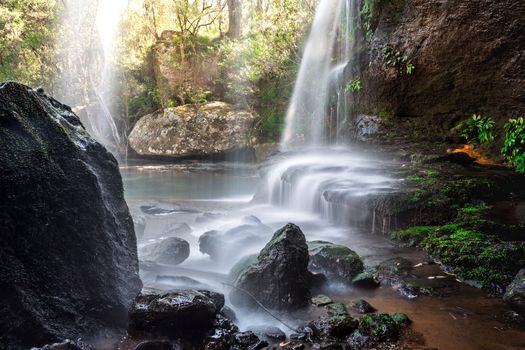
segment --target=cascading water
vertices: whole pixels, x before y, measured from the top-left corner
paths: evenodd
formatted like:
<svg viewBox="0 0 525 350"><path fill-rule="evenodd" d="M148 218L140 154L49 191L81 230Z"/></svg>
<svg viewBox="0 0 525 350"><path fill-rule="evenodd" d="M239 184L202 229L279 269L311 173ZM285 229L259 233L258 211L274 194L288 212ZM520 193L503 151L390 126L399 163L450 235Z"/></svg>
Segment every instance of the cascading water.
<svg viewBox="0 0 525 350"><path fill-rule="evenodd" d="M352 54L354 25L357 1L353 0L321 0L318 7L306 45L290 104L287 112L285 130L281 141L282 149L287 150L299 147L317 147L323 145L337 143L339 130L347 114L346 101L343 84L344 74ZM326 136L327 127L331 126L328 119L329 103L335 97L334 103L336 118L333 132L334 136Z"/></svg>
<svg viewBox="0 0 525 350"><path fill-rule="evenodd" d="M61 88L55 93L62 101L71 106L81 118L88 131L100 142L111 149L115 150L121 146L121 138L114 119L118 104L116 90L115 45L120 19L127 6L127 0L98 1L86 0L65 0L62 18L62 38L60 63L61 73Z"/></svg>

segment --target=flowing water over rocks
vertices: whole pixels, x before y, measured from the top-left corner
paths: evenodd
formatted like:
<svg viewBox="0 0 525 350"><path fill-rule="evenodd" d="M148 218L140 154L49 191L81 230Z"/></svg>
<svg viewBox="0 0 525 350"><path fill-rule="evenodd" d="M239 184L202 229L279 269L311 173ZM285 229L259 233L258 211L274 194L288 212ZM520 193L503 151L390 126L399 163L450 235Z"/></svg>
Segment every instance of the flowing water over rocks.
<svg viewBox="0 0 525 350"><path fill-rule="evenodd" d="M353 278L367 283L352 285L331 277L321 290L335 302L344 302L351 317L360 318L360 301L354 310L351 306L353 301L364 299L381 313L389 313L389 318L399 311L407 314L413 322L409 332L411 336L402 335L400 346L417 349L432 346L444 349L479 349L483 348L504 349L519 347L522 333L505 325L506 309L500 299L489 299L480 291L460 283L452 276L446 274L423 251L395 246L381 234L383 221L376 217L375 234L371 233L374 214L369 208L360 206L365 198L402 191L403 182L393 170L401 164L372 158L368 153L358 156L347 150L334 150L325 152L325 158L320 151L311 154L279 155L280 161L271 160L259 169L245 166L238 172L234 171L237 165L225 163L162 165L139 165L123 168L128 203L134 215L144 217L146 224L140 247L173 235L190 243L190 257L178 266L156 262L142 262L141 275L145 285L167 291L174 288L206 288L226 295L226 305L235 310L236 322L241 331L262 326L275 326L286 332L289 337L302 325L319 316L328 318L323 307L312 306L302 310L278 315L286 326L261 309L243 309L230 302L229 295L233 288L233 280L243 266L249 266L275 231L290 221L300 226L308 241L322 240L349 247L363 259L364 271ZM239 245L235 240L222 239L216 247L229 253L211 256L199 248L199 239L214 230L220 238L227 232L241 232L250 227L250 238ZM330 215L330 192L344 199L344 205ZM353 343L367 342L370 335L354 334ZM144 204L165 210L145 213L140 209ZM309 172L328 175L326 181L309 176ZM177 226L191 229L171 232L165 228ZM163 192L150 187L153 183L163 185ZM343 215L344 221L331 220L335 215ZM266 228L259 231L252 231L254 226ZM307 337L307 332L292 336ZM375 277L382 281L379 289ZM369 324L373 325L379 320L371 319ZM501 334L506 338L496 343L494 339L501 339Z"/></svg>

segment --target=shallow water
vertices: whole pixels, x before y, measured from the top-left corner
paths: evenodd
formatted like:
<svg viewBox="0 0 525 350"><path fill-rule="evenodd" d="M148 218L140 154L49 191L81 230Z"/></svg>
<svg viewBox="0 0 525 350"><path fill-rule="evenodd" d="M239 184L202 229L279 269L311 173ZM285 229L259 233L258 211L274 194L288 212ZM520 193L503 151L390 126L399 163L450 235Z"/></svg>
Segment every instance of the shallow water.
<svg viewBox="0 0 525 350"><path fill-rule="evenodd" d="M365 232L346 226L335 226L322 211L305 210L300 206L284 206L280 204L256 203L251 201L261 182L255 166L235 166L225 163L183 163L178 165L154 164L131 165L122 168L126 198L133 215L145 217L147 224L144 236L139 241L139 247L163 238L166 226L175 223L187 223L192 230L179 236L189 241L191 248L190 257L179 266L161 265L152 270L144 269L140 272L145 285L163 288L192 287L188 281L157 276L183 276L195 279L203 286L228 294L229 290L227 274L234 263L247 254L257 253L271 237L271 233L288 222L293 222L300 226L308 240L321 239L347 245L363 257L366 265L372 266L389 258L402 256L415 264L428 261L427 255L417 249L396 247L382 235ZM525 349L525 332L510 328L504 322L505 305L498 299L490 299L481 291L460 283L453 277L442 272L437 264L415 268L412 278L419 284L442 288L447 292L441 297L429 297L421 296L412 300L405 299L390 287L382 286L372 291L334 285L326 292L335 300L350 304L351 300L364 298L381 312L403 311L414 321L412 329L421 335L425 342L409 340L409 345L415 348L435 347L441 349ZM243 224L250 215L256 216L271 231L255 232L253 237L241 244L223 247L225 253L214 260L199 251L198 237L209 230L227 230ZM259 324L273 324L289 332L284 326L266 314L248 313L236 309L240 329ZM313 317L318 311L313 308L284 318L294 326ZM144 204L175 211L159 215L147 215L140 209ZM208 213L207 220L202 220L203 213ZM385 183L384 177L378 183Z"/></svg>

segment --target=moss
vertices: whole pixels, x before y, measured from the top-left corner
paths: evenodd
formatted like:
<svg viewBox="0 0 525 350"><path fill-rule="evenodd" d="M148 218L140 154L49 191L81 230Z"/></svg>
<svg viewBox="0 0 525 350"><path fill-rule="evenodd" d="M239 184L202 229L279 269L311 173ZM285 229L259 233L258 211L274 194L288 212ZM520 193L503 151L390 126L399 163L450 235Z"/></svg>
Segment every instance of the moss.
<svg viewBox="0 0 525 350"><path fill-rule="evenodd" d="M361 317L359 321L359 331L377 340L396 339L398 334L398 327L396 323L390 315L383 313L378 314L367 314Z"/></svg>
<svg viewBox="0 0 525 350"><path fill-rule="evenodd" d="M326 306L327 311L329 316L344 316L348 315L347 309L345 305L346 304L338 303L333 303Z"/></svg>
<svg viewBox="0 0 525 350"><path fill-rule="evenodd" d="M396 312L392 314L391 313L391 317L397 325L407 325L411 323L411 321L406 314L400 312Z"/></svg>

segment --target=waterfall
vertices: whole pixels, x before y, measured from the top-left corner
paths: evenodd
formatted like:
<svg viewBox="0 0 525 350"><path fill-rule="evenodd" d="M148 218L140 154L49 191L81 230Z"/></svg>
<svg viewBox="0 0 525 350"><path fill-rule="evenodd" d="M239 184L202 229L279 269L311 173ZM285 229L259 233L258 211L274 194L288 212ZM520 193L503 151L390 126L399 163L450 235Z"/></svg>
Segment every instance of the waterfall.
<svg viewBox="0 0 525 350"><path fill-rule="evenodd" d="M114 117L118 111L118 99L115 62L116 43L120 19L127 6L127 0L65 0L62 21L61 50L59 59L61 71L61 83L60 90L54 93L63 101L71 106L78 115L89 132L100 142L111 149L116 150L122 145L121 138Z"/></svg>
<svg viewBox="0 0 525 350"><path fill-rule="evenodd" d="M340 129L346 119L348 111L344 89L344 81L345 73L352 54L354 27L355 28L357 0L320 0L306 45L286 117L285 130L280 144L284 150L292 149L300 146L309 148L330 144L340 143L339 137ZM329 119L329 100L335 96L335 123ZM336 135L331 137L326 133Z"/></svg>
<svg viewBox="0 0 525 350"><path fill-rule="evenodd" d="M394 190L398 181L384 174L386 165L379 161L358 155L348 142L348 132L352 110L352 91L346 91L347 79L358 70L351 66L359 24L359 0L320 0L305 48L286 118L285 131L281 141L282 155L266 169L265 182L266 200L269 204L289 209L318 215L338 225L357 227L371 231L375 230L376 214L373 207L374 196L380 193Z"/></svg>

